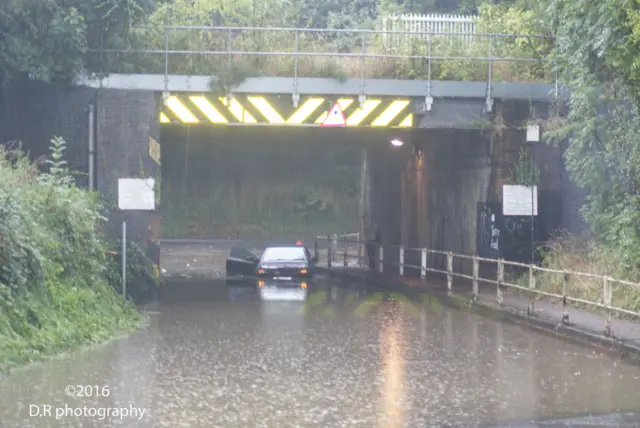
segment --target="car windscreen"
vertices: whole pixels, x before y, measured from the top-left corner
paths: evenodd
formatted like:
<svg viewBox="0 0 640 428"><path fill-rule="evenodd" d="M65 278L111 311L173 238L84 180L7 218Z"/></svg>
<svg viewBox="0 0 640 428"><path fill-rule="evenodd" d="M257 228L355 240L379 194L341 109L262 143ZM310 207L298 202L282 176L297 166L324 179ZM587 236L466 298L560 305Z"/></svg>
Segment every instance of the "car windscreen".
<svg viewBox="0 0 640 428"><path fill-rule="evenodd" d="M306 261L304 247L272 247L265 249L262 257L262 261L268 262L273 261Z"/></svg>

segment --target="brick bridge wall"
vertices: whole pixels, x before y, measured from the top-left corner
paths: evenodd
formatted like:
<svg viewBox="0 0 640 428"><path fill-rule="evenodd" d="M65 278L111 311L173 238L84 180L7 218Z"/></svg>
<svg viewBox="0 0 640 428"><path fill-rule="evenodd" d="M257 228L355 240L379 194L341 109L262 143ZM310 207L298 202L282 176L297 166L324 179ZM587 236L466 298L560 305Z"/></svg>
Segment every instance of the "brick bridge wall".
<svg viewBox="0 0 640 428"><path fill-rule="evenodd" d="M127 217L129 237L145 249L149 246L147 241L152 214L142 213L121 214L116 212L118 177L156 176L159 172L159 165L149 156L149 138L158 138L155 95L149 92L86 88L62 85L48 85L30 82L13 85L0 95L0 144L19 140L32 159L48 154L49 142L53 136L62 137L67 143L66 158L70 168L81 173L77 179L78 186L88 187L88 142L89 138L88 119L89 104L94 104L96 113L95 126L96 159L95 163L96 185L108 204L109 212L107 226L108 236L119 239L121 231L121 219Z"/></svg>
<svg viewBox="0 0 640 428"><path fill-rule="evenodd" d="M413 143L422 150L422 156L414 153L409 146L392 154L389 147L369 149L372 195L369 210L381 229L383 245L401 244L415 248L426 247L437 250L468 254L476 254L477 202L501 202L501 189L512 170L522 145L526 143L526 133L522 126L530 117L545 118L549 106L524 102L497 102L492 119L498 126L479 129L453 122L439 123L437 117L429 121L423 120L431 129L424 129L412 136ZM562 158L564 146L554 147L541 142L533 147L534 160L541 170L540 191L556 191L562 199L562 218L558 227L572 233L579 233L586 227L578 211L584 200L584 193L571 182ZM387 248L384 257L390 261L389 268L397 271L398 252L396 248ZM420 255L405 253L405 262L415 265L420 265ZM446 268L446 258L442 256L429 260L442 269ZM470 273L472 264L460 261L453 267Z"/></svg>

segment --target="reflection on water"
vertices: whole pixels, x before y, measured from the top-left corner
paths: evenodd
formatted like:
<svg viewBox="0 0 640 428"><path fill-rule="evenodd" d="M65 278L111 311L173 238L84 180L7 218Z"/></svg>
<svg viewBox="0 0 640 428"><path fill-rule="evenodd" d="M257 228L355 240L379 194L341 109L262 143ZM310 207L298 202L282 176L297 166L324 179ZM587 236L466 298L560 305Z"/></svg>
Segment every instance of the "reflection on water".
<svg viewBox="0 0 640 428"><path fill-rule="evenodd" d="M148 327L127 338L30 367L0 379L0 427L204 427L372 427L474 426L514 420L523 421L640 411L640 369L594 351L516 326L504 324L466 312L449 310L424 295L419 300L355 287L341 288L309 283L307 288L203 283L191 291L185 283L173 291L177 297L162 305ZM124 417L37 417L29 415L30 406L47 404L55 408L72 407L145 409L144 418ZM109 386L109 397L73 398L66 396L63 389L70 384ZM604 420L618 421L614 415Z"/></svg>
<svg viewBox="0 0 640 428"><path fill-rule="evenodd" d="M257 281L260 297L264 300L296 301L304 301L307 297L307 293L308 283L304 281L295 281L283 283L276 281L264 281Z"/></svg>
<svg viewBox="0 0 640 428"><path fill-rule="evenodd" d="M400 318L392 315L381 327L380 332L380 342L381 368L383 379L383 385L381 389L381 397L383 413L378 421L379 428L399 428L404 426L404 361L404 344L403 330ZM380 311L384 312L385 308L381 306Z"/></svg>

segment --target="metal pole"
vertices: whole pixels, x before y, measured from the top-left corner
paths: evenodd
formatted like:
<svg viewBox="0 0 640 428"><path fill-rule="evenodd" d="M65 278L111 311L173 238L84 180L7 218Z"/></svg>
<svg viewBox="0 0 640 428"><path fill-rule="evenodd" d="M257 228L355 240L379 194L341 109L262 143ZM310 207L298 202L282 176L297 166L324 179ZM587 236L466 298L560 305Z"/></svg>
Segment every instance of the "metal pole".
<svg viewBox="0 0 640 428"><path fill-rule="evenodd" d="M295 46L294 50L295 54L294 59L294 73L293 88L293 92L292 96L294 107L297 108L299 103L298 80L298 68L299 56L298 54L300 49L299 46L299 31L296 27L295 34Z"/></svg>
<svg viewBox="0 0 640 428"><path fill-rule="evenodd" d="M530 155L530 175L531 197L531 257L531 265L535 264L535 258L534 223L534 186L535 182L534 178L533 157L533 143L529 143L530 149L529 147Z"/></svg>
<svg viewBox="0 0 640 428"><path fill-rule="evenodd" d="M127 286L126 270L127 258L127 225L125 220L122 223L122 294L124 299L126 300L127 296L126 290Z"/></svg>
<svg viewBox="0 0 640 428"><path fill-rule="evenodd" d="M364 261L364 247L361 242L365 240L364 220L364 216L368 215L366 198L367 194L367 173L367 153L366 148L362 147L361 150L361 178L360 185L361 189L360 200L360 224L359 247L360 267L362 268L365 266Z"/></svg>
<svg viewBox="0 0 640 428"><path fill-rule="evenodd" d="M88 134L89 132L88 141L88 160L89 190L94 192L95 188L95 173L94 169L95 161L95 153L94 130L94 106L92 102L89 106L88 127Z"/></svg>
<svg viewBox="0 0 640 428"><path fill-rule="evenodd" d="M169 72L168 68L169 60L169 29L165 27L164 29L165 35L164 33L165 39L164 41L165 45L165 74L164 78L165 82L165 92L168 92L168 78Z"/></svg>
<svg viewBox="0 0 640 428"><path fill-rule="evenodd" d="M361 40L362 42L362 54L360 63L361 71L360 69L361 75L361 80L360 84L361 88L361 94L364 94L365 77L365 73L366 51L367 40L366 33L363 33Z"/></svg>

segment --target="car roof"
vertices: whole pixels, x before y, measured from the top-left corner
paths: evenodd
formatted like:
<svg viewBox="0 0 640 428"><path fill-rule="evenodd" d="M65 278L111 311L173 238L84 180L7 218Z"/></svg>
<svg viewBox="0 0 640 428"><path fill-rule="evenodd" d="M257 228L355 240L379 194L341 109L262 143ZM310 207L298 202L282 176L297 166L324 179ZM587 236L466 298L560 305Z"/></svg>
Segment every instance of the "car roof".
<svg viewBox="0 0 640 428"><path fill-rule="evenodd" d="M265 250L271 248L291 248L289 249L298 248L305 248L305 246L301 245L284 244L281 244L277 245L270 245L265 247Z"/></svg>

